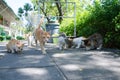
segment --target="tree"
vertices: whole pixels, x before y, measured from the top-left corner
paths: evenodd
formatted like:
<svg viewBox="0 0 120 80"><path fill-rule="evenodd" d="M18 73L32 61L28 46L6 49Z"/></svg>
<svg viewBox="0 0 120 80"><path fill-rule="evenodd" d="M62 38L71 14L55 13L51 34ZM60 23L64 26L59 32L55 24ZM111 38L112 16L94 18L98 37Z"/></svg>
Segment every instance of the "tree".
<svg viewBox="0 0 120 80"><path fill-rule="evenodd" d="M28 23L27 24L29 31L31 31L32 27L33 26L32 21L29 15L28 15L30 11L34 10L33 9L31 5L32 4L26 3L23 7L22 9L21 6L18 10L18 16L23 19L24 17L26 19Z"/></svg>
<svg viewBox="0 0 120 80"><path fill-rule="evenodd" d="M21 18L23 15L24 11L21 7L19 8L18 9L18 16Z"/></svg>
<svg viewBox="0 0 120 80"><path fill-rule="evenodd" d="M61 23L63 19L62 15L63 16L66 16L67 14L67 8L69 8L68 11L69 12L72 14L74 11L73 12L74 6L73 8L72 3L71 3L69 6L67 2L68 2L67 0L31 0L34 5L35 10L38 10L38 12L40 7L40 12L42 12L46 17L49 23L50 21L50 16L57 16L58 21ZM72 2L74 2L73 1L73 0L72 0L68 0ZM75 3L75 1L79 1L77 0L75 0L74 1ZM41 6L38 6L39 5Z"/></svg>
<svg viewBox="0 0 120 80"><path fill-rule="evenodd" d="M62 7L60 0L54 0L56 1L56 5L59 13L58 15L60 16L59 20L60 24L63 19L61 16L63 16L63 12Z"/></svg>
<svg viewBox="0 0 120 80"><path fill-rule="evenodd" d="M28 16L28 11L32 11L33 10L32 6L28 3L27 2L24 6L25 14L25 16Z"/></svg>
<svg viewBox="0 0 120 80"><path fill-rule="evenodd" d="M28 16L28 12L33 10L32 6L28 3L26 3L22 9L22 7L18 8L18 16L20 17L24 16Z"/></svg>

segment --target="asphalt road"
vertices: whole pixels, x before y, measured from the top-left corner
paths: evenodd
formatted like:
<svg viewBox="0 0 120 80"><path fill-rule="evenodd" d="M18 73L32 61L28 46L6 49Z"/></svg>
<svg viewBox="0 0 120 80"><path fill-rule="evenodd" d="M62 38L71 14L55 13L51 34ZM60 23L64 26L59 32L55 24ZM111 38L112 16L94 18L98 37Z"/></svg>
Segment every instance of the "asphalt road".
<svg viewBox="0 0 120 80"><path fill-rule="evenodd" d="M33 47L27 47L27 43L22 54L11 54L6 52L6 50L5 46L6 42L0 42L0 80L120 80L120 56L115 53L120 53L120 50L108 49L104 49L100 51L96 50L86 51L84 48L80 49L69 49L60 51L56 45L50 43L46 44L46 46L47 54L45 55L42 54L40 50L36 49Z"/></svg>

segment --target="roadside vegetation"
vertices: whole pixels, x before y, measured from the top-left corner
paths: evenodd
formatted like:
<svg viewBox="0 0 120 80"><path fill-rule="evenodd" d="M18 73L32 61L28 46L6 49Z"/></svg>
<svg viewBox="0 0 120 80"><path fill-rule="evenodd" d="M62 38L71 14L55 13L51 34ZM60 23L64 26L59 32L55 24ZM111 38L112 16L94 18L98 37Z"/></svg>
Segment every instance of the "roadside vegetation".
<svg viewBox="0 0 120 80"><path fill-rule="evenodd" d="M13 36L9 36L5 30L3 30L5 29L0 26L0 41L6 41L11 39L12 37ZM19 40L23 40L25 39L21 36L16 36L16 39Z"/></svg>
<svg viewBox="0 0 120 80"><path fill-rule="evenodd" d="M120 42L120 1L118 0L94 0L92 4L93 5L89 4L86 6L81 8L80 6L79 10L77 7L76 25L77 31L77 37L79 36L83 36L87 37L92 34L96 32L101 33L104 39L104 47L113 48L119 48L120 50L120 44L119 46ZM60 30L61 32L65 32L68 35L73 35L74 29L74 22L75 21L71 20L64 19L61 24ZM87 3L80 3L82 5Z"/></svg>

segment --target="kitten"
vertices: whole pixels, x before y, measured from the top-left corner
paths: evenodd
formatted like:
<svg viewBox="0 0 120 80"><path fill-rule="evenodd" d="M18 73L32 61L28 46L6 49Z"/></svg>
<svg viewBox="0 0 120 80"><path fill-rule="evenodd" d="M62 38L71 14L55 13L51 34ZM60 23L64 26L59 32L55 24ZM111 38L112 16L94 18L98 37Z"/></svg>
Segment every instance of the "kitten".
<svg viewBox="0 0 120 80"><path fill-rule="evenodd" d="M90 36L84 40L83 40L85 44L86 48L86 50L96 49L100 50L102 47L103 43L103 39L101 35L102 34L96 33Z"/></svg>
<svg viewBox="0 0 120 80"><path fill-rule="evenodd" d="M65 39L67 38L65 34L63 33L61 33L58 38L58 43L60 51L61 50L65 49L67 44L66 43Z"/></svg>
<svg viewBox="0 0 120 80"><path fill-rule="evenodd" d="M29 47L33 46L34 37L31 32L30 32L27 37L28 45Z"/></svg>
<svg viewBox="0 0 120 80"><path fill-rule="evenodd" d="M19 41L15 39L11 39L8 43L7 45L6 43L7 52L11 53L15 53L18 52L18 53L22 52L24 45L24 44Z"/></svg>
<svg viewBox="0 0 120 80"><path fill-rule="evenodd" d="M42 22L43 23L41 18L38 28L37 28L34 33L35 37L34 35L35 39L36 46L37 48L37 41L39 41L41 50L43 54L46 54L45 47L44 49L45 44L49 39L50 38L50 34L47 32L42 30L41 27Z"/></svg>
<svg viewBox="0 0 120 80"><path fill-rule="evenodd" d="M71 38L67 38L65 39L66 45L67 48L71 48L73 45L73 39Z"/></svg>
<svg viewBox="0 0 120 80"><path fill-rule="evenodd" d="M73 40L73 44L72 48L76 47L77 48L84 47L85 45L84 46L84 41L82 41L86 38L84 37L77 37L79 38L74 38Z"/></svg>
<svg viewBox="0 0 120 80"><path fill-rule="evenodd" d="M67 37L65 33L61 33L58 38L59 48L61 50L69 48L71 48L72 44L72 39L68 38Z"/></svg>

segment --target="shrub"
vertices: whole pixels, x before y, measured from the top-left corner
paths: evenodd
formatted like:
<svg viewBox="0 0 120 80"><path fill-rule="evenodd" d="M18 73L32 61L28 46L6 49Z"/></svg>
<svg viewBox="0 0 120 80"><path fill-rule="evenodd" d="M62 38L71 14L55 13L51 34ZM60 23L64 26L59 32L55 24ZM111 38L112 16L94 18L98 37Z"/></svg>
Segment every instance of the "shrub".
<svg viewBox="0 0 120 80"><path fill-rule="evenodd" d="M6 36L6 33L4 32L1 33L2 36Z"/></svg>
<svg viewBox="0 0 120 80"><path fill-rule="evenodd" d="M4 37L0 35L0 41L3 41L4 39Z"/></svg>
<svg viewBox="0 0 120 80"><path fill-rule="evenodd" d="M17 36L16 39L19 40L23 40L25 39L21 36Z"/></svg>
<svg viewBox="0 0 120 80"><path fill-rule="evenodd" d="M6 40L11 40L11 36L6 36Z"/></svg>

